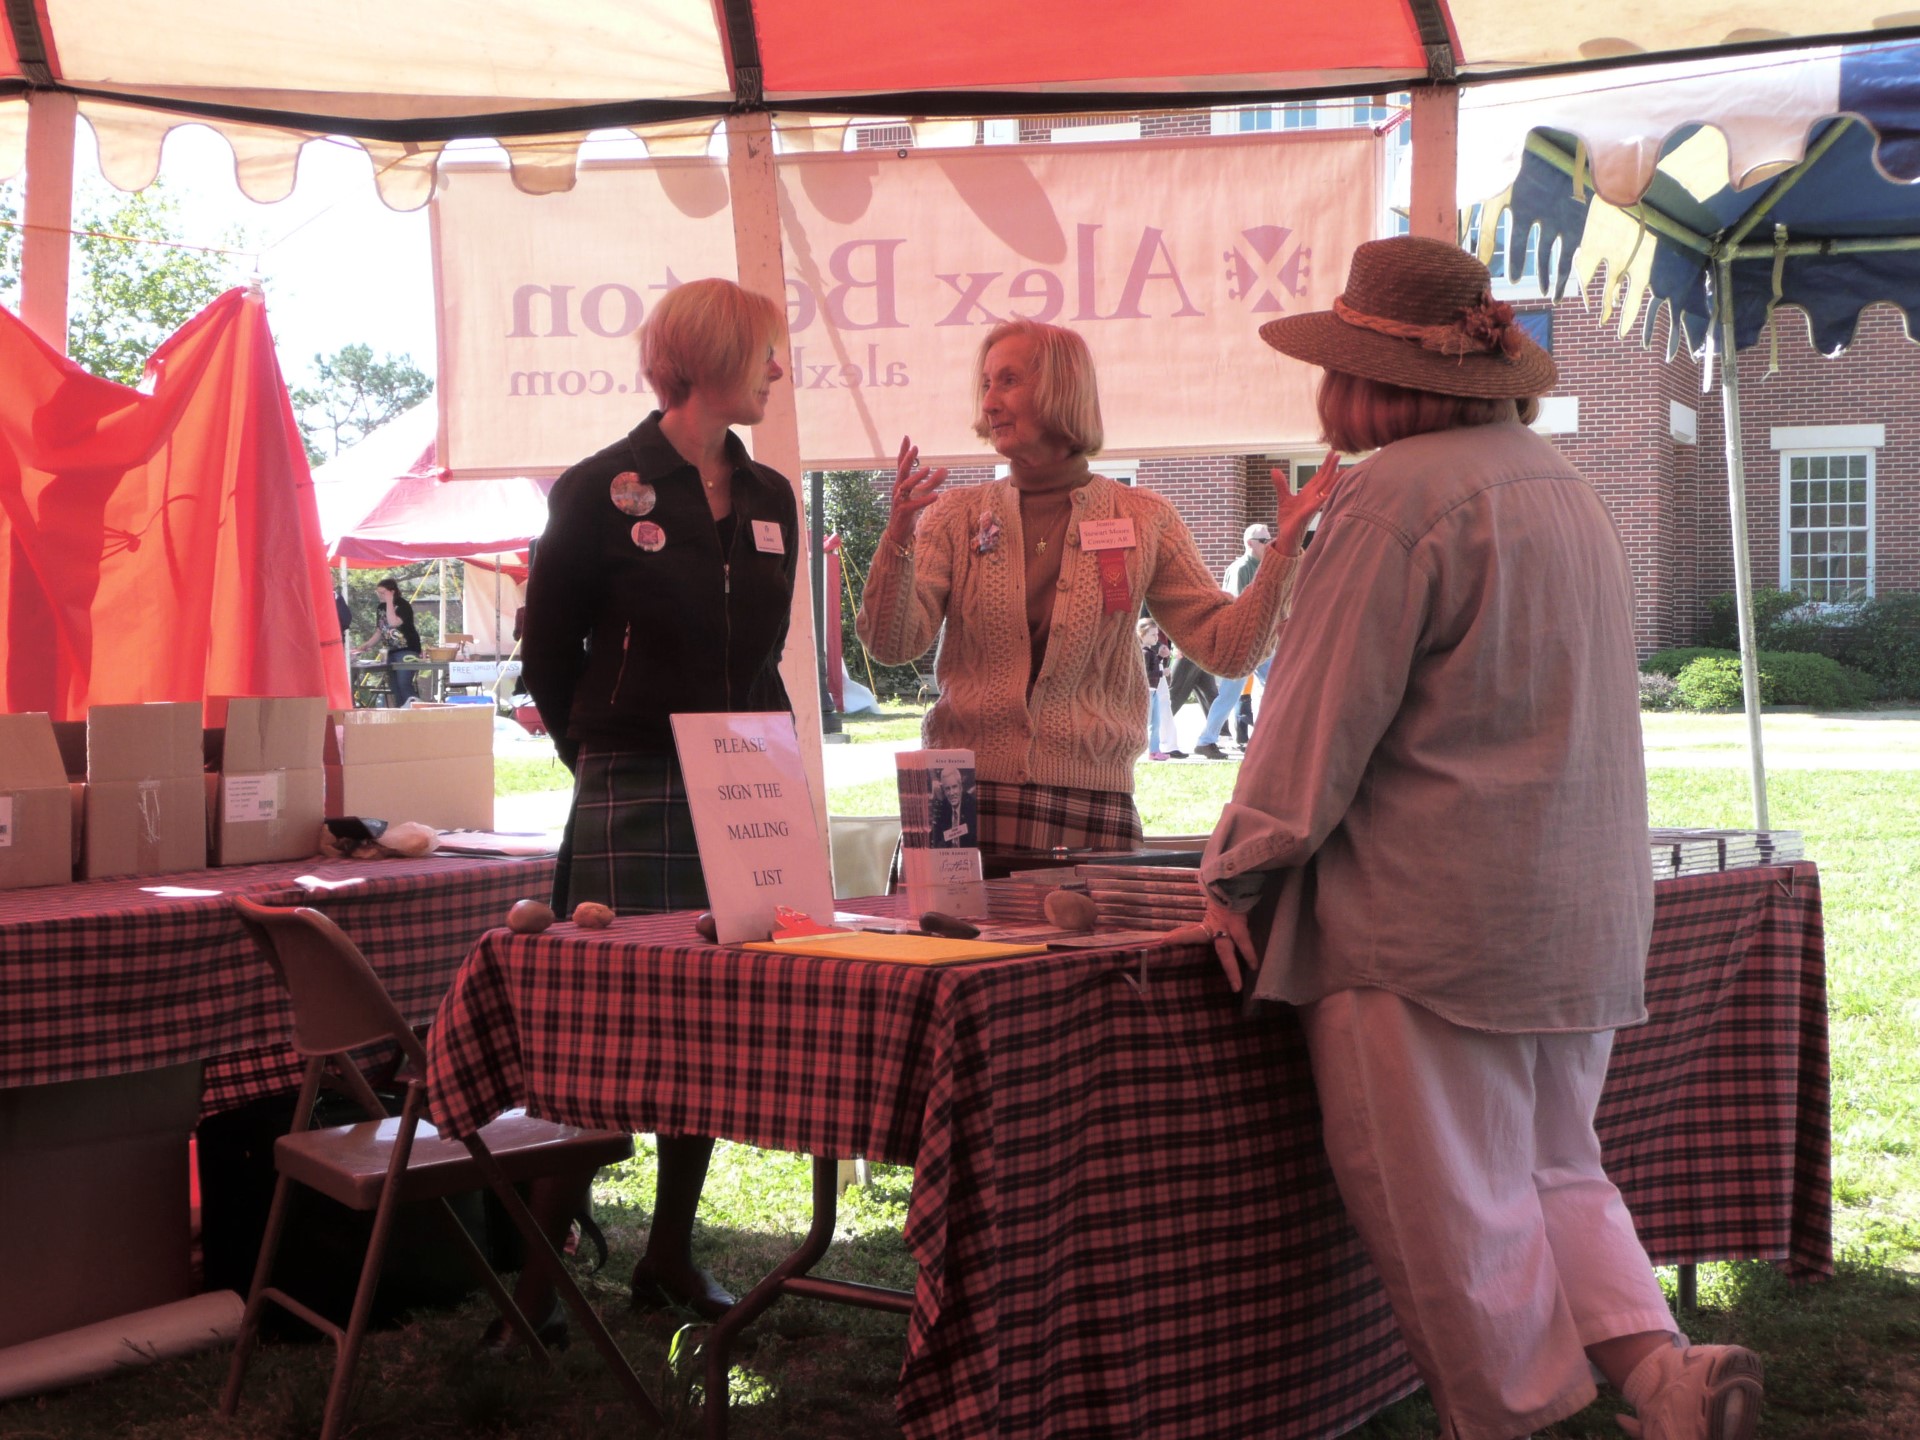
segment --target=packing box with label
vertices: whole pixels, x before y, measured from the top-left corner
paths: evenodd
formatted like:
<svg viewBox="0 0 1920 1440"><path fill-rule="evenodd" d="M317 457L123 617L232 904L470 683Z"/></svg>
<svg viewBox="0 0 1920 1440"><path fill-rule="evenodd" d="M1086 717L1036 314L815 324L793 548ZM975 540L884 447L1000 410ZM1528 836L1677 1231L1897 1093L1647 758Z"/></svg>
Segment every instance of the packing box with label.
<svg viewBox="0 0 1920 1440"><path fill-rule="evenodd" d="M0 714L0 889L64 883L73 879L72 847L73 821L69 780L47 713Z"/></svg>
<svg viewBox="0 0 1920 1440"><path fill-rule="evenodd" d="M316 853L325 800L323 748L327 719L326 701L320 697L231 698L210 701L204 751L207 768L209 841L215 864L228 865L303 858Z"/></svg>
<svg viewBox="0 0 1920 1440"><path fill-rule="evenodd" d="M420 822L438 829L491 829L493 824L493 713L490 706L413 706L405 709L332 711L326 733L326 815Z"/></svg>
<svg viewBox="0 0 1920 1440"><path fill-rule="evenodd" d="M202 869L206 863L206 810L200 704L192 702L92 706L85 728L85 810L82 871L84 878L167 873ZM69 778L75 778L69 757Z"/></svg>

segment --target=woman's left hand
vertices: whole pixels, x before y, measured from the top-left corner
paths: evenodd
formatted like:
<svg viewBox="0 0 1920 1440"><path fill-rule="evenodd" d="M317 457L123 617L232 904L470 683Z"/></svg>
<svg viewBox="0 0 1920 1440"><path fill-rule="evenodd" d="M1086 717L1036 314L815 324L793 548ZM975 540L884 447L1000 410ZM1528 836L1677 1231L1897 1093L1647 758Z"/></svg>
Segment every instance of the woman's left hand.
<svg viewBox="0 0 1920 1440"><path fill-rule="evenodd" d="M1258 972L1259 962L1247 916L1230 910L1210 898L1207 902L1204 921L1199 925L1183 927L1166 935L1166 940L1181 943L1204 943L1211 947L1233 992L1239 993L1243 987L1243 976Z"/></svg>
<svg viewBox="0 0 1920 1440"><path fill-rule="evenodd" d="M1285 471L1277 467L1271 472L1279 504L1272 545L1284 555L1297 555L1302 550L1302 543L1308 524L1330 499L1340 480L1341 472L1339 453L1330 449L1315 475L1295 493L1289 491Z"/></svg>

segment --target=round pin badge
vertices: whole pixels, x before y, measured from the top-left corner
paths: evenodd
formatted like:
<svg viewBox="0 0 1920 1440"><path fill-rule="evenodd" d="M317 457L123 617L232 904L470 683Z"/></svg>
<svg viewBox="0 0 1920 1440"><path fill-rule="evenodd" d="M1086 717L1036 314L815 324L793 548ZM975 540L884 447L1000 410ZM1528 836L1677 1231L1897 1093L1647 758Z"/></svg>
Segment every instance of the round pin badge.
<svg viewBox="0 0 1920 1440"><path fill-rule="evenodd" d="M649 514L655 506L657 497L654 487L640 480L636 472L628 471L615 475L610 486L610 497L614 505L623 513L637 517Z"/></svg>
<svg viewBox="0 0 1920 1440"><path fill-rule="evenodd" d="M665 533L658 524L648 521L639 521L632 527L631 536L633 543L644 551L656 552L662 549L666 541Z"/></svg>

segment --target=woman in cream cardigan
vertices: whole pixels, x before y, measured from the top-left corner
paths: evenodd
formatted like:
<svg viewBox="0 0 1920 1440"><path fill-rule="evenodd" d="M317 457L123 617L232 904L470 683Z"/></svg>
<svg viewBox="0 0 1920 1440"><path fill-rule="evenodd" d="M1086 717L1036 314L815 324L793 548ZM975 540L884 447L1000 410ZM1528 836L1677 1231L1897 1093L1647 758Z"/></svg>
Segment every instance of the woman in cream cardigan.
<svg viewBox="0 0 1920 1440"><path fill-rule="evenodd" d="M1134 849L1143 835L1132 797L1134 764L1145 748L1148 695L1135 625L1143 606L1183 650L1216 674L1244 674L1269 652L1287 601L1302 534L1333 477L1331 464L1296 496L1280 484L1275 542L1242 596L1230 597L1215 584L1177 510L1159 494L1122 485L1090 470L1104 440L1091 355L1081 336L1061 327L1020 319L993 327L981 344L975 430L1008 462L1008 479L941 492L947 470L922 467L910 438L901 443L889 523L873 560L857 630L874 657L888 664L914 661L939 639L935 671L941 694L922 725L927 747L971 749L976 757L982 848L988 859L1055 849Z"/></svg>

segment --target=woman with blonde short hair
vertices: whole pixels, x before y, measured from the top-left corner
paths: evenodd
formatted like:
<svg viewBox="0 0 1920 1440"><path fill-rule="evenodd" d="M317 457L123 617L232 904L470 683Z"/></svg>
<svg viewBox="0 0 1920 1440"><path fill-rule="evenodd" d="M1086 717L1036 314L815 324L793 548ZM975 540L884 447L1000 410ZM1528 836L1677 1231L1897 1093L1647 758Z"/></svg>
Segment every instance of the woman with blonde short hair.
<svg viewBox="0 0 1920 1440"><path fill-rule="evenodd" d="M1330 445L1377 452L1342 475L1308 550L1250 749L1202 865L1209 936L1234 990L1250 968L1257 997L1293 1006L1309 1048L1329 1165L1450 1440L1517 1440L1574 1414L1594 1400L1597 1369L1634 1407L1620 1425L1639 1440L1751 1440L1762 1400L1760 1360L1741 1346L1689 1345L1678 1331L1621 1196L1606 1174L1593 1124L1615 1029L1645 1022L1644 971L1653 907L1636 671L1633 580L1622 541L1595 489L1526 422L1557 378L1553 360L1491 294L1487 268L1452 244L1403 236L1360 246L1333 309L1270 320L1259 332L1278 351L1324 368L1318 411Z"/></svg>
<svg viewBox="0 0 1920 1440"><path fill-rule="evenodd" d="M642 363L662 405L626 436L563 473L549 496L549 521L535 552L527 595L522 678L576 783L555 885L555 909L564 916L580 901L602 902L623 915L706 907L707 897L670 723L673 713L789 710L778 666L786 637L800 538L794 491L785 476L752 460L730 426L758 424L783 370L775 356L784 326L779 305L723 279L704 279L677 286L656 303L641 333ZM661 1136L656 1200L648 1246L632 1277L635 1304L677 1303L712 1319L732 1298L691 1258L692 1225L712 1146L709 1137Z"/></svg>
<svg viewBox="0 0 1920 1440"><path fill-rule="evenodd" d="M1238 599L1220 591L1174 506L1159 495L1096 474L1088 462L1105 444L1093 362L1085 341L1072 330L1018 319L992 327L979 346L973 428L1009 465L1007 480L940 491L949 471L922 467L910 437L900 444L890 518L872 565L858 618L859 634L877 660L892 664L915 660L942 635L934 669L940 695L922 723L926 746L975 752L981 845L990 869L1052 850L1122 850L1138 847L1143 833L1133 801L1133 771L1147 740L1148 691L1135 625L1143 605L1177 643L1212 671L1243 674L1267 653L1284 610L1302 534L1332 476L1327 472L1294 496L1280 485L1276 541L1253 581Z"/></svg>

